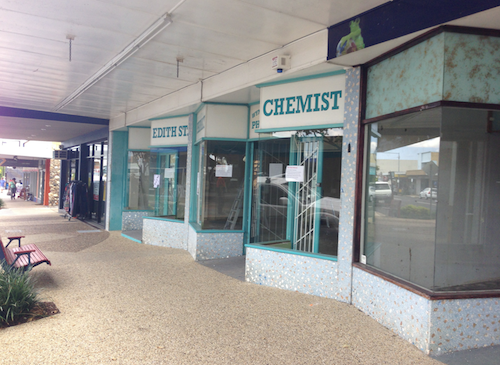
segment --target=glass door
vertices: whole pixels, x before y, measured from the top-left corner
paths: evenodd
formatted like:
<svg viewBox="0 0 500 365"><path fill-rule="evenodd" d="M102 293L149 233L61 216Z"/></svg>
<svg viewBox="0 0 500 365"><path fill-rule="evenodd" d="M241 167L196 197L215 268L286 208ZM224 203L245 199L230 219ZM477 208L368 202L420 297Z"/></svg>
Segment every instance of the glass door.
<svg viewBox="0 0 500 365"><path fill-rule="evenodd" d="M155 184L158 184L156 191L155 208L155 216L161 217L176 216L177 214L177 188L176 184L177 180L178 156L178 152L176 151L172 153L165 153L159 154L157 161L158 167L158 171L160 172L159 179Z"/></svg>
<svg viewBox="0 0 500 365"><path fill-rule="evenodd" d="M290 138L282 138L255 142L254 149L252 211L250 237L250 243L258 243L275 247L313 253L336 255L338 248L338 227L341 203L340 198L341 158L342 140L341 131L328 131L321 134L290 133ZM294 176L287 174L287 167L295 172Z"/></svg>
<svg viewBox="0 0 500 365"><path fill-rule="evenodd" d="M294 137L292 140L292 158L297 166L301 168L302 181L291 184L294 199L292 201L294 215L293 228L293 248L300 251L311 252L318 253L318 246L320 215L319 204L316 203L321 199L321 172L320 170L322 154L320 150L322 147L322 137Z"/></svg>

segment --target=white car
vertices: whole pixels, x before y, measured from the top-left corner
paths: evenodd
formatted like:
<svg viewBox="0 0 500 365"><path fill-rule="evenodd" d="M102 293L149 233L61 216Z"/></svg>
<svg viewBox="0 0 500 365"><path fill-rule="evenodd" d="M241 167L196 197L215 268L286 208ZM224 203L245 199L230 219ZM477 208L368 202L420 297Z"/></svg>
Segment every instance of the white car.
<svg viewBox="0 0 500 365"><path fill-rule="evenodd" d="M433 199L437 199L437 189L433 188L432 189L428 187L421 191L419 197L420 195L420 199L424 198L427 199L431 198Z"/></svg>
<svg viewBox="0 0 500 365"><path fill-rule="evenodd" d="M371 183L369 187L369 200L371 201L375 200L380 201L391 201L393 197L393 195L391 187L388 182L374 182L376 183Z"/></svg>

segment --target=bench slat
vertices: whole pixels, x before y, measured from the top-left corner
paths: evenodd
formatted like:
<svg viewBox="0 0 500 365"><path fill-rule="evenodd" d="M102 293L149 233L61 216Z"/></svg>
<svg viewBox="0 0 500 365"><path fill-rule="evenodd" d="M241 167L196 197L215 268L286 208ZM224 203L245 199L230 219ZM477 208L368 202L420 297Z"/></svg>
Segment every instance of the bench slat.
<svg viewBox="0 0 500 365"><path fill-rule="evenodd" d="M7 256L13 255L10 263L14 261L17 256L15 253L17 251L32 250L36 250L31 253L31 265L33 266L45 262L51 266L50 260L41 252L37 246L33 244L28 245L23 245L23 246L11 249L6 249ZM16 262L14 266L19 268L27 266L29 264L28 255L20 255L19 259ZM7 261L9 264L9 259Z"/></svg>

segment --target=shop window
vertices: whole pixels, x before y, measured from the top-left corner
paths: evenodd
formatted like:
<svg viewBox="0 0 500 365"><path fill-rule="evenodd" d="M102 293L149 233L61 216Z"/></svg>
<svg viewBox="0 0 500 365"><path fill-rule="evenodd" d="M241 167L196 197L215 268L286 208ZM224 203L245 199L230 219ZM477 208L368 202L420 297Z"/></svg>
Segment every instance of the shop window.
<svg viewBox="0 0 500 365"><path fill-rule="evenodd" d="M187 147L172 147L170 148L159 148L151 150L151 156L150 171L154 196L154 216L165 218L183 220L185 212L186 167L187 161Z"/></svg>
<svg viewBox="0 0 500 365"><path fill-rule="evenodd" d="M500 234L500 211L497 206L500 199L500 170L497 165L497 158L500 154L500 135L488 132L491 127L491 111L459 108L435 108L369 124L365 128L365 167L361 262L427 289L440 292L453 291L500 289L500 246L497 241Z"/></svg>
<svg viewBox="0 0 500 365"><path fill-rule="evenodd" d="M186 170L187 158L187 147L173 147L169 148L156 148L149 151L129 151L128 166L128 209L133 210L149 210L154 211L154 216L163 218L184 220L185 209Z"/></svg>
<svg viewBox="0 0 500 365"><path fill-rule="evenodd" d="M199 161L197 183L197 222L202 229L231 230L242 230L245 165L246 142L232 141L213 141L204 141L198 145L199 155Z"/></svg>
<svg viewBox="0 0 500 365"><path fill-rule="evenodd" d="M153 176L151 172L151 153L148 151L129 151L128 156L128 204L127 209L132 210L153 210L155 205L155 192L153 188Z"/></svg>
<svg viewBox="0 0 500 365"><path fill-rule="evenodd" d="M300 132L289 133L289 137L255 142L254 158L252 210L250 242L264 245L275 248L337 256L340 206L341 147L342 143L341 130L325 130L320 133ZM296 182L287 171L287 167L301 167Z"/></svg>

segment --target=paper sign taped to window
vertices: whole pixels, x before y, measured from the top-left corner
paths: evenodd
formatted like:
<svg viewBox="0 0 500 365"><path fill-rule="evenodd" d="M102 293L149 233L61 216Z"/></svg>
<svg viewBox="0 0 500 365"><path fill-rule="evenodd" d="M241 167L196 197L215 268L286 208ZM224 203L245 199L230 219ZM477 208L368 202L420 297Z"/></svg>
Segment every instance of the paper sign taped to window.
<svg viewBox="0 0 500 365"><path fill-rule="evenodd" d="M304 180L304 166L287 166L286 169L285 177L286 181L291 182L303 182Z"/></svg>
<svg viewBox="0 0 500 365"><path fill-rule="evenodd" d="M160 180L161 176L159 174L155 174L154 177L154 188L158 188L160 185Z"/></svg>
<svg viewBox="0 0 500 365"><path fill-rule="evenodd" d="M217 177L232 177L233 167L232 165L218 165L216 166L215 175Z"/></svg>
<svg viewBox="0 0 500 365"><path fill-rule="evenodd" d="M173 179L175 176L175 168L165 168L164 178L171 179Z"/></svg>

